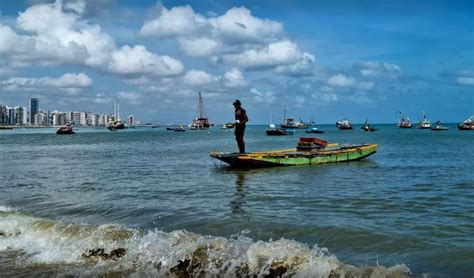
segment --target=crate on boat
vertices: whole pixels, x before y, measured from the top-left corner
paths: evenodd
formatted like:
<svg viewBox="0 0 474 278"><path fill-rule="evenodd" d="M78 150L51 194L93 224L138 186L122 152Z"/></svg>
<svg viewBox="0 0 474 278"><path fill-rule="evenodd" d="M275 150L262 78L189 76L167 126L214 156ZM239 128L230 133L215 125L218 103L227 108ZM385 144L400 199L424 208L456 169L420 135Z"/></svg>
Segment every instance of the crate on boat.
<svg viewBox="0 0 474 278"><path fill-rule="evenodd" d="M321 149L326 147L328 143L327 141L318 138L310 137L301 137L299 140L297 147L297 150L306 150Z"/></svg>

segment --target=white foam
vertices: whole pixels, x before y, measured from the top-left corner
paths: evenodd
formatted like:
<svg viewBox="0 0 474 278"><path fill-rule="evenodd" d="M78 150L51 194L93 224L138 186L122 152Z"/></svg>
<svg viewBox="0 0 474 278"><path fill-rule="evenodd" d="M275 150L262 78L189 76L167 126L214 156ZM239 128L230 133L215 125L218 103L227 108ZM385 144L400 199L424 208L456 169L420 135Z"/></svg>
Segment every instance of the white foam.
<svg viewBox="0 0 474 278"><path fill-rule="evenodd" d="M9 207L0 205L0 212L11 212L15 210Z"/></svg>
<svg viewBox="0 0 474 278"><path fill-rule="evenodd" d="M274 241L254 241L243 234L229 238L199 235L182 230L178 230L167 233L159 230L148 231L144 233L134 229L128 229L115 225L104 225L97 227L69 224L12 213L5 216L0 215L0 248L0 252L9 249L27 252L25 263L34 264L74 265L79 267L84 274L106 273L110 271L125 271L157 275L164 275L176 270L176 266L180 265L181 269L191 275L203 271L209 276L234 276L238 273L261 276L269 274L271 270L280 267L288 274L298 277L328 277L332 272L343 273L360 273L361 269L341 263L335 256L329 254L325 248L313 247L292 240L282 239ZM98 257L83 258L83 254L95 248L103 248L106 254L119 247L128 250L125 256L117 260L108 260ZM391 269L379 266L372 269L375 274L407 274L409 270L405 265L398 265Z"/></svg>

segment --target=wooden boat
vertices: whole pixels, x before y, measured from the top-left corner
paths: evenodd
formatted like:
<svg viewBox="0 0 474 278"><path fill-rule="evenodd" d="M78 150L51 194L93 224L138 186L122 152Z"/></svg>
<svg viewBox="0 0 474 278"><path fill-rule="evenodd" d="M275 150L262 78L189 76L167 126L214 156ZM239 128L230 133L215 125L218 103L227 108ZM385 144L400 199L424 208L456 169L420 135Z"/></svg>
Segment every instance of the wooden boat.
<svg viewBox="0 0 474 278"><path fill-rule="evenodd" d="M474 116L471 116L471 117L462 122L463 123L458 124L458 130L474 130Z"/></svg>
<svg viewBox="0 0 474 278"><path fill-rule="evenodd" d="M436 121L438 122L435 122L435 126L430 129L433 131L445 131L449 130L449 128L441 125L440 121Z"/></svg>
<svg viewBox="0 0 474 278"><path fill-rule="evenodd" d="M264 167L285 166L308 165L314 165L361 160L377 152L377 144L371 144L350 145L328 144L324 146L311 142L314 145L320 146L315 148L310 147L301 149L302 148L283 150L262 152L248 153L243 154L237 153L230 153L214 152L210 154L211 157L227 163L232 167L242 168L251 167Z"/></svg>

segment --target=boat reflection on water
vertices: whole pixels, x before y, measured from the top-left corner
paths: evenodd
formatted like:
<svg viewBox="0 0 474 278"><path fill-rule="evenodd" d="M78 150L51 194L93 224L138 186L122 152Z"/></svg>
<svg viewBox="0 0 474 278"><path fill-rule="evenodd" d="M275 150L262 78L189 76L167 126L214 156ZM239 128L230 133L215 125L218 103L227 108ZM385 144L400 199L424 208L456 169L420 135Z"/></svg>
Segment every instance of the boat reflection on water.
<svg viewBox="0 0 474 278"><path fill-rule="evenodd" d="M238 216L238 217L242 217L246 215L246 211L244 210L243 205L246 203L245 198L247 194L245 184L245 175L246 175L245 171L236 171L235 174L236 179L235 180L235 191L234 196L230 203L230 206L232 214Z"/></svg>

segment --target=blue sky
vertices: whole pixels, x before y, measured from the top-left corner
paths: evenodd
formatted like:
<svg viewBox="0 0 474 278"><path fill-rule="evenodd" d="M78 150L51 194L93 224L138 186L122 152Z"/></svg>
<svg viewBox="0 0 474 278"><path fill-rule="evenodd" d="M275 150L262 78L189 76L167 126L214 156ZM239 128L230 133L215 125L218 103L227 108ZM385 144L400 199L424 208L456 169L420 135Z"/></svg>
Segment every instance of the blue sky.
<svg viewBox="0 0 474 278"><path fill-rule="evenodd" d="M86 0L79 1L3 0L0 5L0 104L26 106L30 97L39 97L41 109L111 113L114 99L121 103L122 117L132 113L144 122L189 122L198 113L197 94L203 92L207 117L219 124L233 119L232 101L237 98L241 100L254 124L267 124L272 111L275 124L281 120L285 105L289 116L309 120L312 116L318 123L332 123L345 116L355 122L396 122L399 109L413 120L420 118L424 110L432 121L459 122L474 113L474 2L470 1L143 1Z"/></svg>

